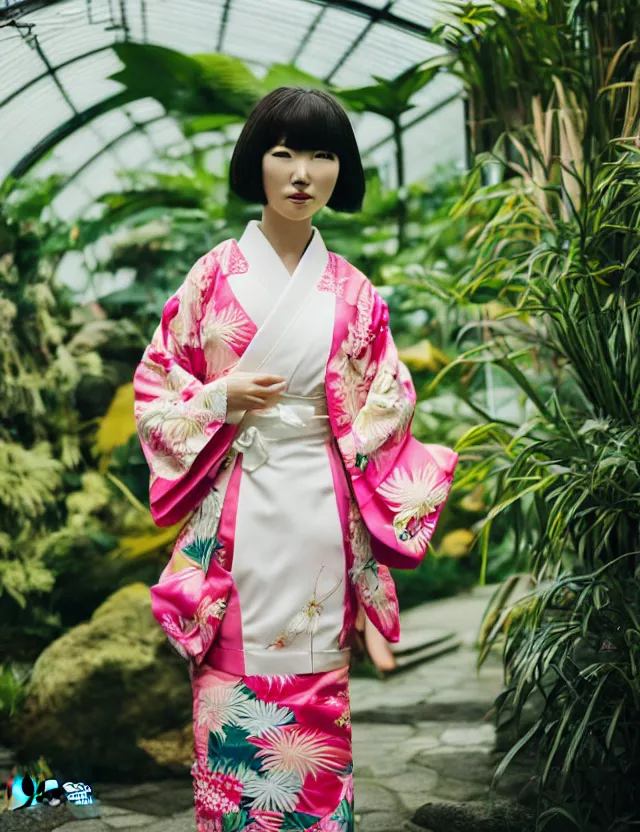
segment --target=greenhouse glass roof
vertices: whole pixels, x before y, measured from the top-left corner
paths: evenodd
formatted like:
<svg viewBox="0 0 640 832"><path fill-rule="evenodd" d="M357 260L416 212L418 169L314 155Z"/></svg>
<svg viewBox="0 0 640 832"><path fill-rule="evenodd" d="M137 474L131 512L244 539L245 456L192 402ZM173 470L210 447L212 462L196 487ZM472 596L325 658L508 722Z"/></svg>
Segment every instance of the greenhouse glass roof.
<svg viewBox="0 0 640 832"><path fill-rule="evenodd" d="M54 206L62 216L71 217L86 209L100 193L118 188L118 171L140 169L169 151L179 152L186 139L176 120L153 97L134 101L93 118L92 109L121 90L121 84L109 78L123 66L113 47L126 42L153 44L191 54L219 52L242 59L256 76L262 77L273 64L291 64L338 87L358 87L372 83L372 75L390 78L443 50L424 39L437 14L439 0L335 0L128 0L25 0L0 0L0 182L10 175L64 173L67 181ZM411 100L415 107L404 115L406 180L422 179L436 164L450 160L462 164L465 158L464 116L459 84L452 75L440 74ZM360 148L394 183L389 121L369 112L353 118ZM196 137L210 147L235 137L234 127ZM64 137L47 156L43 151L62 129Z"/></svg>

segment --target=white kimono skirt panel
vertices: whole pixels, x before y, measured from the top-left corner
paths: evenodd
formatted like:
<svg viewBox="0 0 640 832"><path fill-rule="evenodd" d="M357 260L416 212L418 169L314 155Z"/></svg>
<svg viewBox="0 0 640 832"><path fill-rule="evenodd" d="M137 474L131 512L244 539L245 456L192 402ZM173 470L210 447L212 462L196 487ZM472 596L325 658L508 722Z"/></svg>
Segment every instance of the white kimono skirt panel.
<svg viewBox="0 0 640 832"><path fill-rule="evenodd" d="M343 626L346 587L345 554L328 448L331 437L325 394L325 371L333 335L336 295L317 289L329 257L317 228L295 271L291 276L257 224L250 221L238 244L250 267L247 272L229 277L230 289L259 330L234 370L281 375L288 385L276 409L227 414L228 422L242 421L234 446L243 454L231 572L239 596L246 675L270 675L319 673L349 664L349 649L338 649L338 638Z"/></svg>

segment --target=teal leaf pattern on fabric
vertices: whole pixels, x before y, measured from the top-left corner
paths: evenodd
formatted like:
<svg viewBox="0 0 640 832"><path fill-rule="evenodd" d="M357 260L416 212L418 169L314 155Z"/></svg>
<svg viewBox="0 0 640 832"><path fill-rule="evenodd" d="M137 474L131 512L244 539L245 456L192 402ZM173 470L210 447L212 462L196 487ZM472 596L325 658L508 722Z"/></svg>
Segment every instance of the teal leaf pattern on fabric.
<svg viewBox="0 0 640 832"><path fill-rule="evenodd" d="M223 832L235 832L244 829L248 820L248 815L243 809L238 812L230 813L225 813L222 818L222 826Z"/></svg>
<svg viewBox="0 0 640 832"><path fill-rule="evenodd" d="M230 764L237 767L242 766L256 770L261 769L262 761L255 756L258 748L248 741L249 733L233 725L225 725L226 740L223 740L213 732L209 732L208 755L208 765L213 770Z"/></svg>
<svg viewBox="0 0 640 832"><path fill-rule="evenodd" d="M200 538L196 537L193 542L184 547L181 551L188 557L198 563L206 574L212 559L218 551L220 551L223 547L216 536L212 538Z"/></svg>
<svg viewBox="0 0 640 832"><path fill-rule="evenodd" d="M360 469L363 473L365 471L368 465L369 459L367 455L359 454L361 453L356 453L356 467Z"/></svg>
<svg viewBox="0 0 640 832"><path fill-rule="evenodd" d="M281 828L282 832L303 832L322 820L319 816L298 812L285 812Z"/></svg>
<svg viewBox="0 0 640 832"><path fill-rule="evenodd" d="M353 814L353 804L345 798L341 802L335 812L331 816L331 820L339 822L344 825L345 832L352 832L354 819Z"/></svg>

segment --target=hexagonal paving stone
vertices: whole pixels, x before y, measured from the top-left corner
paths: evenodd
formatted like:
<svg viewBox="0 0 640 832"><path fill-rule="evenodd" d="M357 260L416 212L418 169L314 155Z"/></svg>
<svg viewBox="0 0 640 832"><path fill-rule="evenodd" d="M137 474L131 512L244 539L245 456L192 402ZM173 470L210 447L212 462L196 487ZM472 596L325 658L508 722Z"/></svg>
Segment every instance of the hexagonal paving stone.
<svg viewBox="0 0 640 832"><path fill-rule="evenodd" d="M356 775L354 786L354 798L356 811L362 815L373 812L381 812L402 814L401 809L401 805L397 796L394 792L386 788L375 780L365 780L359 779Z"/></svg>
<svg viewBox="0 0 640 832"><path fill-rule="evenodd" d="M469 746L489 744L493 745L495 741L496 731L495 726L488 724L480 724L446 729L440 737L440 742L446 745L463 746Z"/></svg>
<svg viewBox="0 0 640 832"><path fill-rule="evenodd" d="M147 815L139 813L127 813L109 816L105 818L105 822L114 829L127 829L137 827L143 827L148 825L157 821L157 816Z"/></svg>
<svg viewBox="0 0 640 832"><path fill-rule="evenodd" d="M405 818L403 814L395 813L380 813L376 812L363 816L361 821L357 826L358 832L403 832L403 826Z"/></svg>

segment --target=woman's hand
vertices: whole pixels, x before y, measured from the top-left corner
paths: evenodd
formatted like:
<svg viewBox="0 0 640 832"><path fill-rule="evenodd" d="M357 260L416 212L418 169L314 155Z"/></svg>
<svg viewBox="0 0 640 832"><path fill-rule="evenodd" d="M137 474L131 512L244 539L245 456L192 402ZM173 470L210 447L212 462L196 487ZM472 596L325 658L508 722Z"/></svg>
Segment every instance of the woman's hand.
<svg viewBox="0 0 640 832"><path fill-rule="evenodd" d="M280 395L286 387L286 380L281 376L240 372L232 373L226 377L227 391L227 411L247 411L274 407L278 402Z"/></svg>

